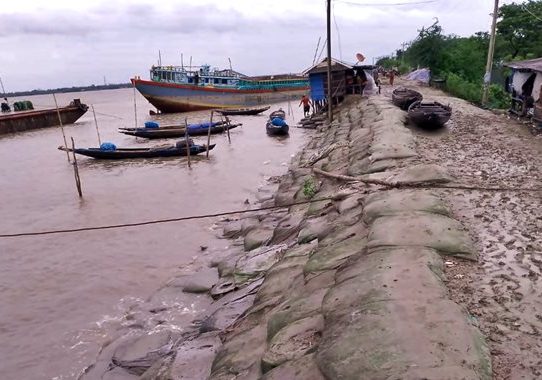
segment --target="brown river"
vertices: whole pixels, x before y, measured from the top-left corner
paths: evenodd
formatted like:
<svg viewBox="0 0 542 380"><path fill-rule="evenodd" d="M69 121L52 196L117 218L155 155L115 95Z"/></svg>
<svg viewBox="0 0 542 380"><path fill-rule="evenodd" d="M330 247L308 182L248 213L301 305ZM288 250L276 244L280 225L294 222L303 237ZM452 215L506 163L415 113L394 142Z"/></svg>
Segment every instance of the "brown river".
<svg viewBox="0 0 542 380"><path fill-rule="evenodd" d="M213 226L215 218L127 228L28 237L0 238L0 377L6 379L73 379L95 358L100 347L114 332L128 307L147 298L178 270L200 267L200 245L209 246L208 253L229 243L218 238ZM0 136L0 234L6 234L127 223L243 209L254 207L258 190L265 187L270 177L285 173L290 159L305 141L305 130L291 127L303 116L296 103L292 103L293 114L286 117L290 127L290 137L281 139L268 137L265 132L265 121L269 112L278 108L288 109L288 103L281 103L259 116L239 116L232 119L244 125L231 131L231 145L225 135L212 135L212 142L217 144L207 160L204 154L192 160L192 169L188 168L186 158L105 161L79 156L78 160L84 198L77 197L72 166L68 164L65 153L56 149L63 141L60 128L52 128ZM94 105L102 141L114 142L118 147L140 147L171 142L166 140L149 141L119 134L116 128L135 126L133 89L57 94L59 106L67 105L72 98L80 98L85 103ZM138 94L136 99L138 125L148 120L157 120L164 124L180 123L188 116L188 122L208 121L210 112L149 116L150 104ZM98 145L93 115L90 109L76 124L65 127L67 138L74 137L77 147L93 147ZM37 108L54 106L53 95L27 96ZM206 137L193 139L205 144Z"/></svg>

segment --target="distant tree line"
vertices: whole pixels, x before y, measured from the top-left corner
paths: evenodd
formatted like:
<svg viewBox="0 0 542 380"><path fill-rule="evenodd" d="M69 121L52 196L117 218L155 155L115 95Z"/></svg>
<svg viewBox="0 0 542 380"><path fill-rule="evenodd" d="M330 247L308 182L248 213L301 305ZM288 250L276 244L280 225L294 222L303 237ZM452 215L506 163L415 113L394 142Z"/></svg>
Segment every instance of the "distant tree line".
<svg viewBox="0 0 542 380"><path fill-rule="evenodd" d="M445 89L451 94L476 103L480 103L490 36L488 32L479 32L469 37L459 37L455 35L445 35L437 19L430 27L422 27L415 39L407 43L405 49L397 50L395 55L381 58L377 63L387 68L395 67L402 73L418 67L426 67L430 69L433 77L446 79ZM542 0L530 0L524 3L505 4L499 8L492 80L489 97L490 107L503 108L509 106L509 96L504 90L503 82L507 72L502 66L504 62L542 57Z"/></svg>
<svg viewBox="0 0 542 380"><path fill-rule="evenodd" d="M85 86L81 86L65 87L53 89L37 89L29 91L13 92L6 93L1 97L14 97L45 94L58 93L78 92L87 91L92 91L114 89L133 87L131 83L120 83L118 84L96 85Z"/></svg>

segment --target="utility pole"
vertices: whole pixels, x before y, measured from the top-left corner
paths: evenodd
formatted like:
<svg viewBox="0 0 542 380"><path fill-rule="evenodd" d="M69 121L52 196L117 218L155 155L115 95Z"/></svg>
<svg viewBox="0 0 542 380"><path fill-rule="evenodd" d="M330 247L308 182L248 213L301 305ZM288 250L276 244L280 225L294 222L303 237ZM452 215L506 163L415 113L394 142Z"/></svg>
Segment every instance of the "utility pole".
<svg viewBox="0 0 542 380"><path fill-rule="evenodd" d="M492 23L490 40L486 66L486 71L484 77L484 84L482 98L482 105L486 104L488 100L488 93L491 77L491 73L492 69L493 59L495 44L495 39L496 23L499 5L499 0L495 0Z"/></svg>
<svg viewBox="0 0 542 380"><path fill-rule="evenodd" d="M332 121L332 101L331 78L331 16L331 0L327 0L327 82L328 92L327 96L328 100L328 119L331 124Z"/></svg>

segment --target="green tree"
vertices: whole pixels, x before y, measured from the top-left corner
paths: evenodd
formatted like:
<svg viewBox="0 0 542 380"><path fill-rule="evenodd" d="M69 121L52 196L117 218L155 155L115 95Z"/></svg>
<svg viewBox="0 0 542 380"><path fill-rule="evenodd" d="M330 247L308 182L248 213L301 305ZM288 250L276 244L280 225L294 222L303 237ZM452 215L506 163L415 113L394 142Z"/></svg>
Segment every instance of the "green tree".
<svg viewBox="0 0 542 380"><path fill-rule="evenodd" d="M404 56L407 62L414 67L418 66L429 67L435 75L439 75L443 68L443 63L447 55L446 50L447 40L448 38L442 34L442 28L438 23L438 18L431 26L418 30L418 36L415 40L411 42L410 46L405 52Z"/></svg>
<svg viewBox="0 0 542 380"><path fill-rule="evenodd" d="M533 58L542 56L542 0L530 0L524 3L515 3L502 5L499 9L498 15L500 19L497 24L497 35L502 41L497 46L497 53L501 58L518 59Z"/></svg>

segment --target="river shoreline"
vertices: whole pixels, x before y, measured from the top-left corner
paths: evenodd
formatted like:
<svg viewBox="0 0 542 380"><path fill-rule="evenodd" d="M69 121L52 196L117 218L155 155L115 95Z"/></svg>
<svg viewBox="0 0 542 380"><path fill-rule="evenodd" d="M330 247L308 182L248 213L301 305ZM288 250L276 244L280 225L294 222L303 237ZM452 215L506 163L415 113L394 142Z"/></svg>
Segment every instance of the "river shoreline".
<svg viewBox="0 0 542 380"><path fill-rule="evenodd" d="M191 276L178 275L126 318L131 329L104 346L96 362L79 378L130 379L184 378L189 379L294 379L353 378L364 372L367 378L444 378L491 378L491 361L485 340L463 308L450 300L444 282L445 263L457 256L475 261L477 253L465 228L455 219L447 203L430 189L431 185L456 181L445 168L424 162L417 151L413 133L404 127L405 113L396 108L384 97L364 98L352 96L336 110L333 123L319 126L311 140L292 160L287 174L281 177L277 188L262 192L261 206L286 206L275 211L224 219L218 224L230 242L227 250L213 251L210 266ZM182 313L161 306L164 299L171 303L177 296L192 297L191 308ZM314 169L336 176L354 176L365 182L345 182L326 175L315 174ZM404 186L396 189L372 183L386 181ZM190 327L178 331L167 327L173 325ZM311 198L319 201L287 206ZM210 254L203 245L202 252Z"/></svg>

